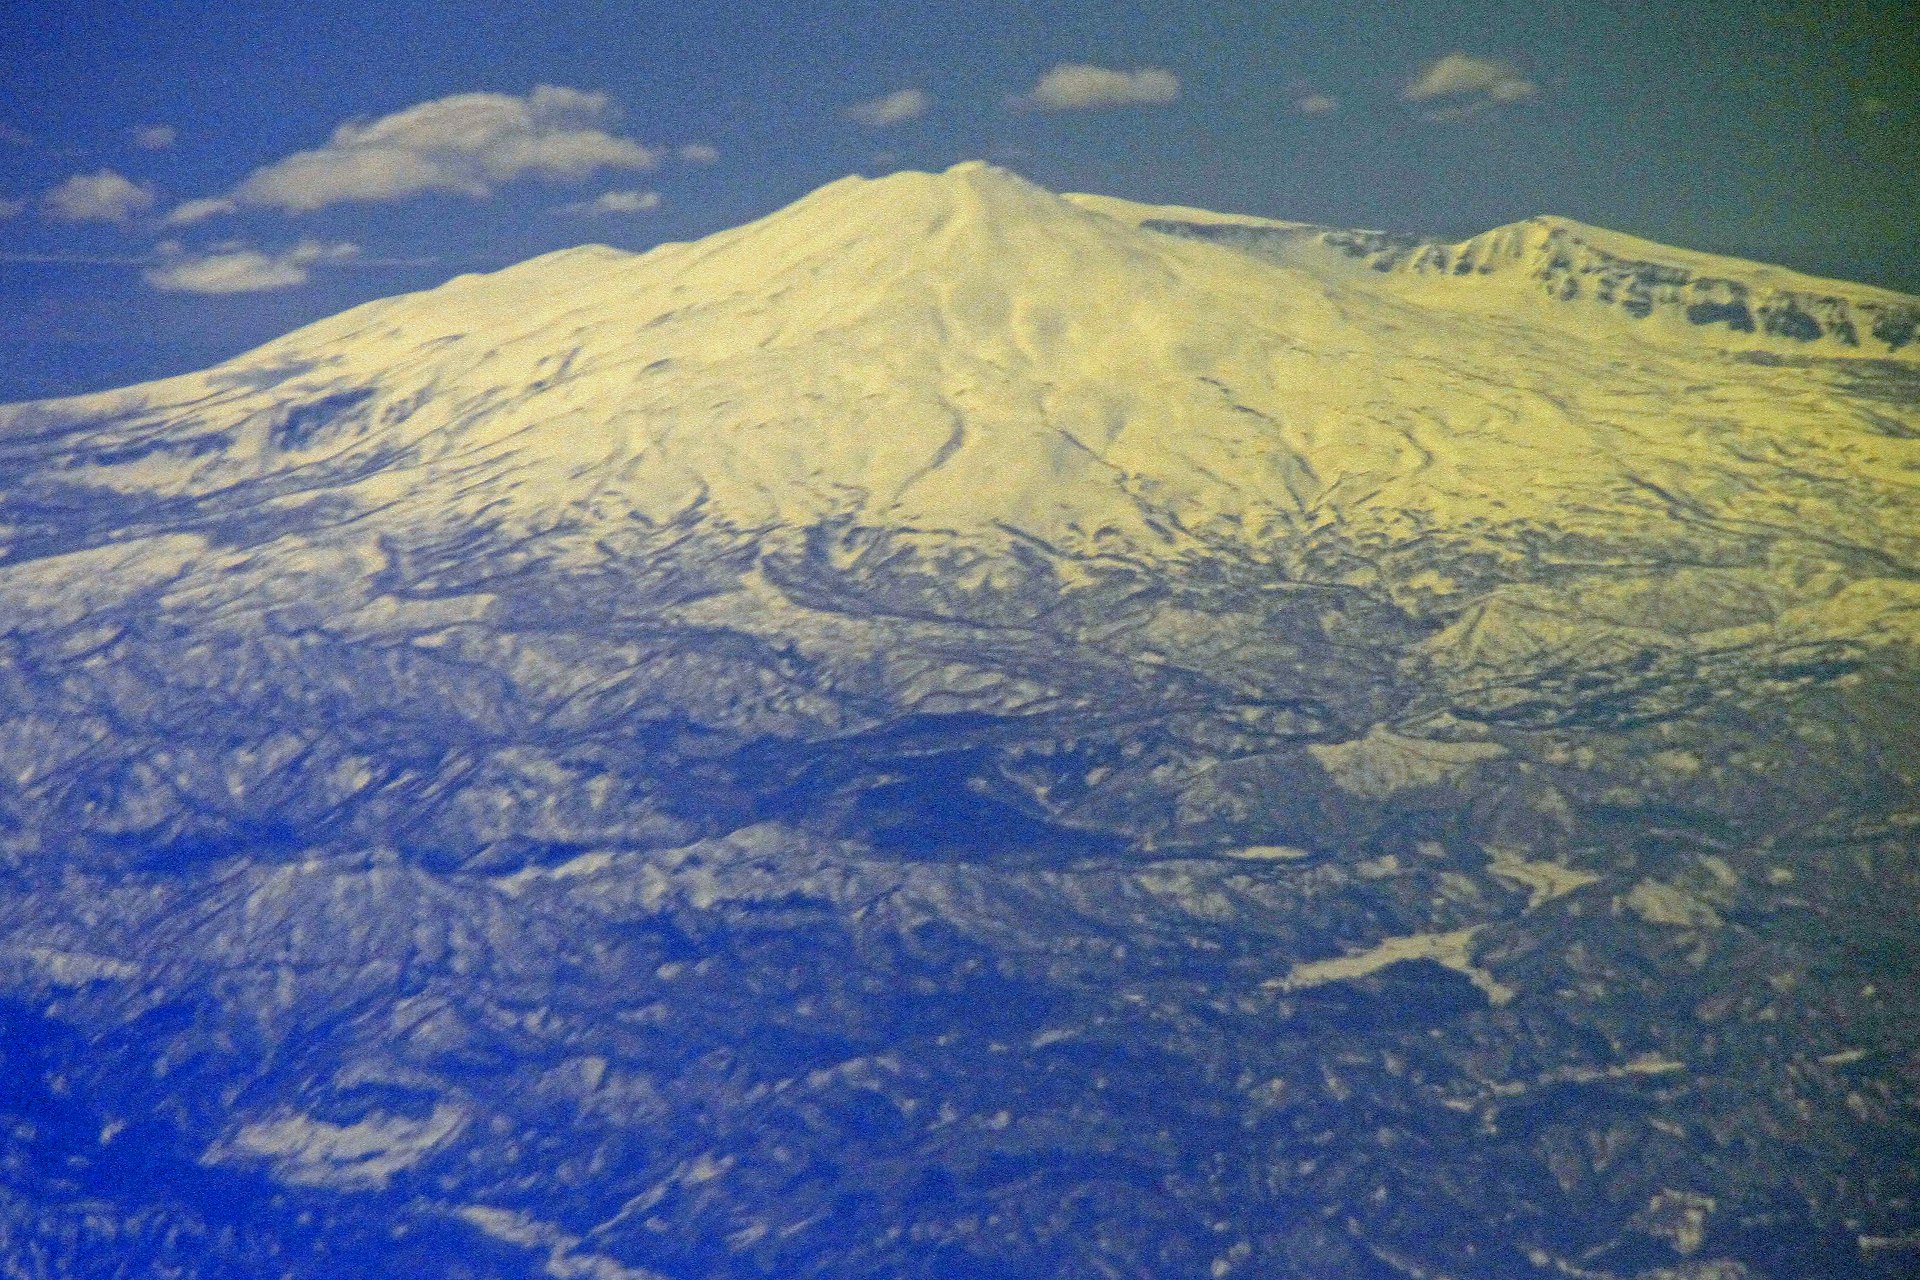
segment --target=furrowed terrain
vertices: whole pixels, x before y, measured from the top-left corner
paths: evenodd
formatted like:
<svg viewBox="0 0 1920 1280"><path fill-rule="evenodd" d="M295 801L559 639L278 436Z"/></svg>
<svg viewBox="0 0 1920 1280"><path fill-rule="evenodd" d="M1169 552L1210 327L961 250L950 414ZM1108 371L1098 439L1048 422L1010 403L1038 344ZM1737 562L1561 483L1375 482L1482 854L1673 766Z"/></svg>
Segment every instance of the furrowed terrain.
<svg viewBox="0 0 1920 1280"><path fill-rule="evenodd" d="M1902 1277L1920 1265L1920 744L1920 301L1541 217L1455 245L1044 191L998 168L837 182L757 224L639 255L586 247L353 310L202 373L100 395L0 408L0 1255L9 1275L739 1277Z"/></svg>

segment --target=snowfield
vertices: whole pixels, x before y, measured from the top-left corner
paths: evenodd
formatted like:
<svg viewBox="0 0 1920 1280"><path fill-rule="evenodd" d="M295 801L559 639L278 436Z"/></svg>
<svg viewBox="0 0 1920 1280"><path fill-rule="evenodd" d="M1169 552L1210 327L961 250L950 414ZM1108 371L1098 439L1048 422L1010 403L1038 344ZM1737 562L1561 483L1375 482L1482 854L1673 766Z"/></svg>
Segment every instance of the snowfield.
<svg viewBox="0 0 1920 1280"><path fill-rule="evenodd" d="M1454 243L1048 191L974 162L942 173L841 180L752 225L635 255L590 245L346 312L203 372L103 394L0 408L0 1271L21 1275L851 1277L1901 1277L1920 1264L1920 948L1920 300L1540 217Z"/></svg>

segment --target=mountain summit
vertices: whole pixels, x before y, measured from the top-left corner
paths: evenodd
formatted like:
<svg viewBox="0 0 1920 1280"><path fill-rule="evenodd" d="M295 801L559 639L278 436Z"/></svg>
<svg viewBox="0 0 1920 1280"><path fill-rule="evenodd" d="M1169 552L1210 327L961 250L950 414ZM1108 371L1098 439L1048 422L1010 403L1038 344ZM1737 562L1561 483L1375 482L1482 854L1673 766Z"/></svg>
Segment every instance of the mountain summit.
<svg viewBox="0 0 1920 1280"><path fill-rule="evenodd" d="M0 413L0 441L55 432L76 483L218 505L224 495L320 474L354 500L444 512L504 503L529 521L583 508L659 523L693 507L741 528L826 520L957 531L1012 527L1067 547L1187 548L1196 539L1259 539L1335 521L1356 530L1404 523L1411 513L1506 522L1600 505L1632 475L1669 469L1675 440L1686 438L1697 475L1747 474L1764 491L1766 466L1723 428L1736 419L1871 476L1900 463L1860 435L1862 403L1785 391L1846 381L1883 332L1888 356L1911 354L1893 319L1920 304L1863 288L1800 305L1817 283L1758 266L1667 250L1557 219L1530 220L1454 246L1052 194L1004 170L973 161L943 173L843 179L760 221L701 240L628 256L596 245L346 312L199 375ZM1677 400L1659 439L1622 427L1647 406L1619 398L1620 368L1649 388L1735 381L1744 405Z"/></svg>
<svg viewBox="0 0 1920 1280"><path fill-rule="evenodd" d="M351 310L199 374L0 412L0 1273L30 1275L900 1278L1576 1276L1600 1280L1909 1276L1920 1229L1920 961L1910 939L1920 906L1920 388L1911 299L1538 218L1454 243L1050 192L974 164L833 184L752 225L635 255L591 245Z"/></svg>

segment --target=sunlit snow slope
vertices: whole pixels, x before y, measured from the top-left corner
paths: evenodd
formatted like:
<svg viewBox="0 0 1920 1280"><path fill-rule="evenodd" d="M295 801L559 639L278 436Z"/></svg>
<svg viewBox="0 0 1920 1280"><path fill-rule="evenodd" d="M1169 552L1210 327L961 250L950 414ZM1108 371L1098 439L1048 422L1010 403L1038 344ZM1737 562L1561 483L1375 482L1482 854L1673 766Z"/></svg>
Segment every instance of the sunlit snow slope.
<svg viewBox="0 0 1920 1280"><path fill-rule="evenodd" d="M1457 243L1047 192L999 168L971 164L831 185L752 225L637 255L588 246L352 310L201 373L102 394L0 409L0 1271L10 1275L767 1277L1578 1276L1601 1280L1905 1277L1920 1256L1920 971L1910 936L1920 903L1920 300L1538 217Z"/></svg>
<svg viewBox="0 0 1920 1280"><path fill-rule="evenodd" d="M945 173L842 180L759 223L638 256L585 247L348 312L200 375L8 413L5 439L55 437L64 482L213 503L298 472L370 506L398 499L410 520L489 507L534 524L573 515L661 522L693 507L742 528L840 518L897 528L1022 531L1082 551L1110 537L1143 552L1226 538L1250 545L1336 523L1359 532L1547 520L1578 533L1673 498L1731 518L1817 516L1912 562L1908 532L1884 518L1912 456L1874 385L1904 400L1915 346L1741 332L1668 315L1598 315L1586 303L1630 252L1648 273L1705 275L1748 292L1816 285L1770 268L1712 260L1549 219L1502 229L1459 246L1351 252L1338 233L1274 230L1086 197L1058 198L1004 171L973 163ZM1914 308L1915 301L1856 287L1834 306ZM1244 227L1280 241L1225 236ZM1811 354L1859 357L1807 365Z"/></svg>

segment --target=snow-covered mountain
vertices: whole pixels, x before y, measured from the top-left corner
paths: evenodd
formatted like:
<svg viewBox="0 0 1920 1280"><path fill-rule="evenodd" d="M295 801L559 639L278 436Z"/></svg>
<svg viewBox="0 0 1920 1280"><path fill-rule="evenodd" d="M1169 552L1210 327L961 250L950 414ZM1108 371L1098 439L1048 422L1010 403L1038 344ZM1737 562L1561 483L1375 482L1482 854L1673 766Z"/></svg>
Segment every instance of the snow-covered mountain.
<svg viewBox="0 0 1920 1280"><path fill-rule="evenodd" d="M1822 283L1543 218L1445 247L1046 193L1007 172L975 163L945 173L841 180L760 223L637 256L591 246L351 310L200 375L5 412L0 436L36 482L215 509L316 488L407 525L489 511L510 522L667 523L688 512L741 529L832 521L926 531L1015 530L1076 554L1107 547L1174 556L1220 541L1255 549L1330 526L1366 538L1425 523L1444 538L1468 527L1627 531L1659 486L1726 519L1806 518L1915 559L1898 497L1910 462L1897 409L1909 397L1913 348L1884 322L1920 303L1863 287L1827 286L1819 338L1777 324L1676 321L1688 298L1738 294L1766 318ZM16 538L32 538L32 502L15 496ZM1878 361L1858 334L1893 333ZM1620 309L1614 324L1582 303L1604 300Z"/></svg>
<svg viewBox="0 0 1920 1280"><path fill-rule="evenodd" d="M636 255L589 246L354 309L196 375L0 412L0 1013L8 1071L0 1260L78 1275L121 1261L202 1274L523 1274L614 1276L1280 1275L1897 1276L1920 1238L1911 835L1920 802L1920 380L1914 299L1538 218L1454 244L1045 191L1000 168L833 183L750 226Z"/></svg>
<svg viewBox="0 0 1920 1280"><path fill-rule="evenodd" d="M1475 309L1516 305L1501 284L1592 309L1616 310L1674 340L1760 353L1914 359L1920 336L1920 299L1883 289L1808 276L1791 270L1675 248L1561 217L1537 216L1454 244L1406 234L1333 228L1123 201L1100 196L1068 196L1068 200L1144 228L1232 245L1256 256L1324 273L1339 272L1341 260L1383 275L1454 278L1459 288L1422 288L1415 295L1430 305ZM1687 336L1684 326L1718 328L1718 334Z"/></svg>

